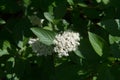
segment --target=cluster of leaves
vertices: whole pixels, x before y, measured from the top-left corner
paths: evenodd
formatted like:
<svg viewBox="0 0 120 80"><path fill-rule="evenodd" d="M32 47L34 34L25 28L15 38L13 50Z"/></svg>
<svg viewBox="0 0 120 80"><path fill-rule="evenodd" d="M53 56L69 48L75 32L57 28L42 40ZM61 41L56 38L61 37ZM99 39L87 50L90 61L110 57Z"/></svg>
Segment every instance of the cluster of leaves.
<svg viewBox="0 0 120 80"><path fill-rule="evenodd" d="M120 5L119 7L120 1L118 0L0 0L0 80L119 80L120 78L119 73L120 75ZM56 33L67 30L69 29L80 33L80 44L79 48L75 52L71 52L69 57L58 58L58 57L54 55L48 56L36 56L28 43L30 37L39 37L41 42L49 46L51 46Z"/></svg>

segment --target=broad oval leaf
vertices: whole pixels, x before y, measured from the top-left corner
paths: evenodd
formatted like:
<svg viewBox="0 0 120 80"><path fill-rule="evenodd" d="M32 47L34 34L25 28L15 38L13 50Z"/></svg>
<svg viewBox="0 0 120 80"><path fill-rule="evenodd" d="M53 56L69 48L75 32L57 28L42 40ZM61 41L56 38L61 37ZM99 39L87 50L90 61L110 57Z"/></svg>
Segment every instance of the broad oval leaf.
<svg viewBox="0 0 120 80"><path fill-rule="evenodd" d="M32 32L40 39L40 42L45 43L43 44L49 45L53 44L54 36L55 38L55 33L52 31L47 30L40 28L31 28Z"/></svg>
<svg viewBox="0 0 120 80"><path fill-rule="evenodd" d="M79 50L75 50L74 53L81 58L85 58L84 57L80 51Z"/></svg>
<svg viewBox="0 0 120 80"><path fill-rule="evenodd" d="M54 17L47 12L44 12L44 15L47 20L51 22L53 22L54 18Z"/></svg>
<svg viewBox="0 0 120 80"><path fill-rule="evenodd" d="M103 39L99 36L93 33L89 32L88 31L89 37L89 39L92 46L96 53L100 56L104 55L103 54L104 43L105 43Z"/></svg>

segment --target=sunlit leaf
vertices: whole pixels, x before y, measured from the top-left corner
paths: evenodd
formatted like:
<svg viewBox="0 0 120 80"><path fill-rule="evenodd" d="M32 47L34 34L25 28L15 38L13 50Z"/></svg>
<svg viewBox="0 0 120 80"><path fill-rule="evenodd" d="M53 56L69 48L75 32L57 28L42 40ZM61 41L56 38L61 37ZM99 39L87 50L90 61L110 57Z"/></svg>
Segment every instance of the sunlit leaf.
<svg viewBox="0 0 120 80"><path fill-rule="evenodd" d="M74 51L75 54L81 58L85 58L84 57L80 51L78 50Z"/></svg>
<svg viewBox="0 0 120 80"><path fill-rule="evenodd" d="M6 22L2 19L0 17L0 24L5 24Z"/></svg>
<svg viewBox="0 0 120 80"><path fill-rule="evenodd" d="M88 31L89 36L89 39L91 44L93 48L99 56L102 56L103 54L104 42L104 40L99 36L93 33L89 32Z"/></svg>
<svg viewBox="0 0 120 80"><path fill-rule="evenodd" d="M83 3L78 3L78 6L83 7L87 7L87 5Z"/></svg>
<svg viewBox="0 0 120 80"><path fill-rule="evenodd" d="M74 4L73 0L67 0L67 1L70 5L74 5Z"/></svg>
<svg viewBox="0 0 120 80"><path fill-rule="evenodd" d="M109 40L111 45L112 44L116 42L118 43L120 41L120 37L116 36L109 35Z"/></svg>
<svg viewBox="0 0 120 80"><path fill-rule="evenodd" d="M47 20L51 22L53 22L54 18L50 13L46 12L44 12L44 15Z"/></svg>
<svg viewBox="0 0 120 80"><path fill-rule="evenodd" d="M39 38L41 42L47 45L49 45L53 44L54 36L55 38L55 33L52 31L47 30L39 28L31 28L31 29L35 35Z"/></svg>
<svg viewBox="0 0 120 80"><path fill-rule="evenodd" d="M109 0L102 0L102 2L105 4L107 4L111 1Z"/></svg>
<svg viewBox="0 0 120 80"><path fill-rule="evenodd" d="M95 0L99 3L102 1L100 0Z"/></svg>

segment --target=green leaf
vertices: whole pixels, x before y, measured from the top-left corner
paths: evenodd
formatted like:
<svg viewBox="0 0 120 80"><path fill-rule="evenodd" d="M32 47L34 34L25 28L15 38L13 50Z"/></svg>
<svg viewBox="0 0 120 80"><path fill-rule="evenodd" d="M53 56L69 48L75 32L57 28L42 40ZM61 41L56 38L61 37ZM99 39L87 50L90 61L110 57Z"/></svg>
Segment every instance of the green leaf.
<svg viewBox="0 0 120 80"><path fill-rule="evenodd" d="M67 1L70 5L74 5L74 4L73 0L67 0Z"/></svg>
<svg viewBox="0 0 120 80"><path fill-rule="evenodd" d="M101 0L96 0L98 4L99 2L100 4Z"/></svg>
<svg viewBox="0 0 120 80"><path fill-rule="evenodd" d="M47 30L40 28L31 28L31 29L36 36L40 39L40 42L45 43L43 44L49 45L53 44L54 36L55 38L55 33L52 31Z"/></svg>
<svg viewBox="0 0 120 80"><path fill-rule="evenodd" d="M32 0L23 0L24 2L24 6L27 7L30 5L31 1Z"/></svg>
<svg viewBox="0 0 120 80"><path fill-rule="evenodd" d="M102 0L102 2L106 5L111 1L109 0Z"/></svg>
<svg viewBox="0 0 120 80"><path fill-rule="evenodd" d="M11 79L13 75L12 74L8 74L6 75L7 79Z"/></svg>
<svg viewBox="0 0 120 80"><path fill-rule="evenodd" d="M1 50L0 48L0 57L4 55L8 55L9 54L7 50Z"/></svg>
<svg viewBox="0 0 120 80"><path fill-rule="evenodd" d="M3 49L11 48L10 42L8 41L4 41L3 45Z"/></svg>
<svg viewBox="0 0 120 80"><path fill-rule="evenodd" d="M2 50L1 48L0 50L0 57L4 55L8 55L10 53L6 50L9 48L11 48L11 46L9 42L8 41L4 41L3 44Z"/></svg>
<svg viewBox="0 0 120 80"><path fill-rule="evenodd" d="M54 18L54 17L47 12L44 12L44 15L47 20L51 22L53 22Z"/></svg>
<svg viewBox="0 0 120 80"><path fill-rule="evenodd" d="M52 27L50 26L45 26L42 28L48 30L52 31Z"/></svg>
<svg viewBox="0 0 120 80"><path fill-rule="evenodd" d="M75 54L81 58L85 58L84 57L80 51L78 50L74 51Z"/></svg>
<svg viewBox="0 0 120 80"><path fill-rule="evenodd" d="M83 7L88 7L86 4L82 3L78 3L78 6Z"/></svg>
<svg viewBox="0 0 120 80"><path fill-rule="evenodd" d="M101 37L93 33L89 32L88 31L89 37L89 39L92 46L96 53L100 56L104 55L103 54L104 42L104 41Z"/></svg>
<svg viewBox="0 0 120 80"><path fill-rule="evenodd" d="M120 37L116 36L109 35L109 38L110 44L114 44L115 42L119 42L120 41Z"/></svg>
<svg viewBox="0 0 120 80"><path fill-rule="evenodd" d="M0 17L0 24L5 24L6 22L2 19Z"/></svg>

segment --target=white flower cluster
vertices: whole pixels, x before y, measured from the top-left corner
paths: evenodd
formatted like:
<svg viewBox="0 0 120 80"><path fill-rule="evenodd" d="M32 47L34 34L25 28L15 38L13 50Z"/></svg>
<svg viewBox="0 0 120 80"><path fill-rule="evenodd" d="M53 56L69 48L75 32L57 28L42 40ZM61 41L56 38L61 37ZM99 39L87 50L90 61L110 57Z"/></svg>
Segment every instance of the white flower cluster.
<svg viewBox="0 0 120 80"><path fill-rule="evenodd" d="M28 43L32 46L33 52L37 53L37 56L43 56L41 55L47 56L48 55L52 55L52 51L53 53L52 48L52 47L46 45L40 42L38 38L34 39L35 38L30 38L30 39Z"/></svg>
<svg viewBox="0 0 120 80"><path fill-rule="evenodd" d="M56 35L54 41L53 41L55 45L54 50L56 52L57 52L59 57L65 56L69 56L68 52L75 51L77 48L79 44L80 46L79 40L80 42L80 38L79 35L80 37L79 33L74 32L70 31L66 31L61 34Z"/></svg>

